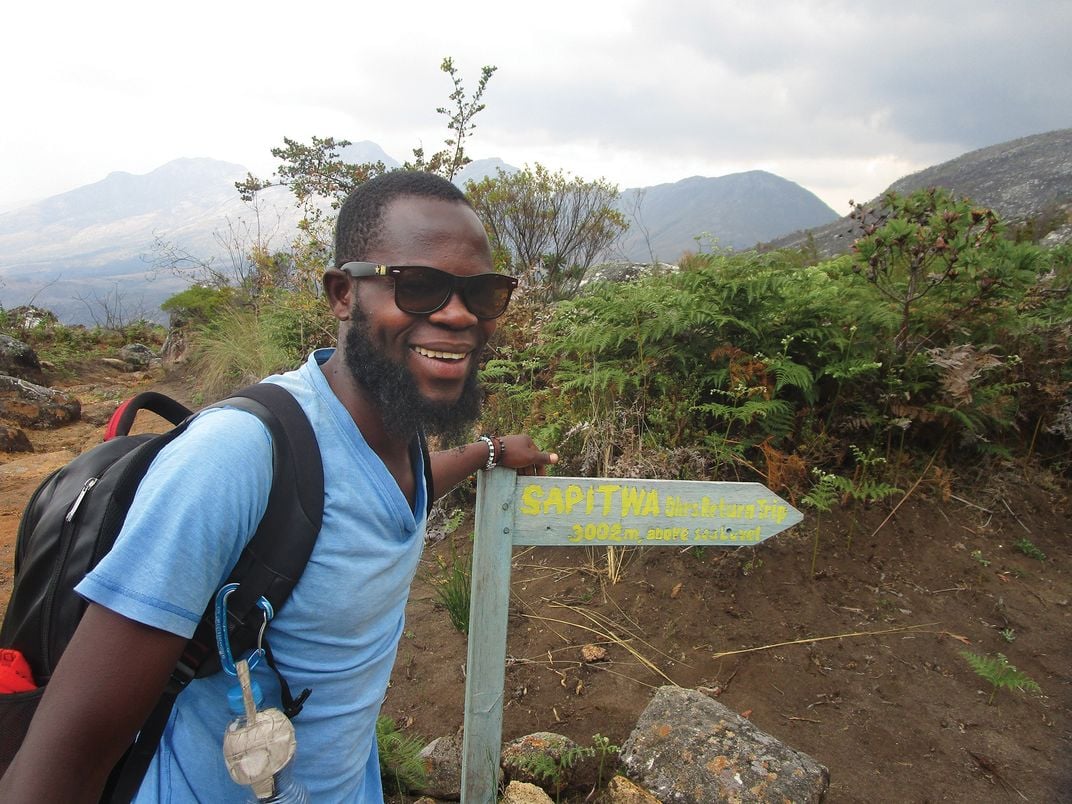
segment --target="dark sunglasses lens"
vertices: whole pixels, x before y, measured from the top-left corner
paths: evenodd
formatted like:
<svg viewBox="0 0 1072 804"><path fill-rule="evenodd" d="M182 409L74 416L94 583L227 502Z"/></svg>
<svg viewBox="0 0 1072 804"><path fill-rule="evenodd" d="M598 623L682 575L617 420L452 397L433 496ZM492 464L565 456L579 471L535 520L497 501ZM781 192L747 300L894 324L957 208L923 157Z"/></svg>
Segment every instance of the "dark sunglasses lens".
<svg viewBox="0 0 1072 804"><path fill-rule="evenodd" d="M468 279L464 292L464 298L467 306L472 313L481 319L493 319L499 317L506 309L510 300L513 284L509 277L502 275L483 275Z"/></svg>
<svg viewBox="0 0 1072 804"><path fill-rule="evenodd" d="M400 309L411 314L427 314L440 308L448 298L452 290L452 280L450 275L432 268L410 266L399 272L395 277L396 302Z"/></svg>

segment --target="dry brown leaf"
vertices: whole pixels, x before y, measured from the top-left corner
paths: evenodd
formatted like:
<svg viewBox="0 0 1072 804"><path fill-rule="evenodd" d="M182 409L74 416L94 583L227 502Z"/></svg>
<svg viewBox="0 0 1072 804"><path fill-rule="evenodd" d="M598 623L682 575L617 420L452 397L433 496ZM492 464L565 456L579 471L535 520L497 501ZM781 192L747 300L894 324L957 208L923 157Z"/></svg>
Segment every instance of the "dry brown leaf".
<svg viewBox="0 0 1072 804"><path fill-rule="evenodd" d="M679 582L673 587L670 595L672 599L676 599L679 594L683 584Z"/></svg>

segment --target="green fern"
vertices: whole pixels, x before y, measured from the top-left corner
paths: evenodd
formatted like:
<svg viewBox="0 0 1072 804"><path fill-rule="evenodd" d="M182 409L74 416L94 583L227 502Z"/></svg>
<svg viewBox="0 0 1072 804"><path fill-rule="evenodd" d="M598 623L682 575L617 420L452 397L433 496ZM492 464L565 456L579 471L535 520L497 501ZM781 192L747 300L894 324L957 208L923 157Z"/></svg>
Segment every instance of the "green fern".
<svg viewBox="0 0 1072 804"><path fill-rule="evenodd" d="M386 716L379 716L376 722L376 733L381 779L385 790L396 790L399 794L410 791L423 789L427 784L427 776L424 764L419 755L424 746L419 738L405 735L398 729L394 720Z"/></svg>
<svg viewBox="0 0 1072 804"><path fill-rule="evenodd" d="M977 674L992 685L992 690L988 699L988 705L992 704L997 691L1002 688L1013 689L1023 691L1040 692L1041 688L1035 681L1012 665L1003 654L998 653L993 656L985 656L962 650L961 654Z"/></svg>

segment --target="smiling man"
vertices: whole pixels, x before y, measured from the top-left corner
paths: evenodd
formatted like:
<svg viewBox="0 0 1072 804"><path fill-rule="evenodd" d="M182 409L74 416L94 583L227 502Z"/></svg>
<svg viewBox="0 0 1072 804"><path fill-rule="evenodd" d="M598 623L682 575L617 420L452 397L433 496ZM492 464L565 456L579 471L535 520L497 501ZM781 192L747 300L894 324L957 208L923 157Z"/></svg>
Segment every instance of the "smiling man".
<svg viewBox="0 0 1072 804"><path fill-rule="evenodd" d="M275 661L292 688L314 690L294 723L298 743L293 772L315 801L382 802L374 728L403 627L405 603L423 544L428 489L417 434L419 429L453 438L470 428L481 407L477 373L480 356L517 282L494 271L485 230L460 191L446 180L424 173L396 172L369 181L346 199L337 222L335 264L323 275L327 302L339 323L337 348L317 350L299 370L267 379L285 387L300 403L316 433L325 469L324 523L305 572L269 630ZM259 419L239 409L221 408L199 414L186 433L161 452L143 481L114 548L77 588L91 603L53 677L29 733L0 788L3 801L96 801L110 771L153 706L191 633L265 512L271 482L272 438ZM234 716L227 705L232 679L220 673L193 681L178 699L158 750L138 793L136 801L244 801L251 792L230 780L220 751L225 727ZM540 471L557 457L538 449L527 435L492 436L431 456L432 486L441 493L477 470L499 466ZM264 706L279 706L279 684L261 665L254 674L265 693Z"/></svg>

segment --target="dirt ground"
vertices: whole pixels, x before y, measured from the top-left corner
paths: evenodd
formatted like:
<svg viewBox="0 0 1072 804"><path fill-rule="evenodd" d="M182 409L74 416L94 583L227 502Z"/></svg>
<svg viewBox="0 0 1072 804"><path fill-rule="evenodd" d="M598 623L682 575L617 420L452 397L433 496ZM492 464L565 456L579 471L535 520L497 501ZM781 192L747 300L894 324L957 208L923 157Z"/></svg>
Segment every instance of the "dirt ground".
<svg viewBox="0 0 1072 804"><path fill-rule="evenodd" d="M1011 464L991 468L980 478L952 479L947 498L925 481L884 525L893 504L816 516L754 548L690 550L669 547L634 549L615 585L607 579L604 553L582 549L518 548L514 555L503 738L544 730L560 732L587 746L598 733L621 745L657 686L670 684L699 689L830 768L829 802L1072 802L1072 535L1069 487L1042 473ZM392 683L384 709L409 733L430 740L462 725L466 643L436 599L443 566L471 549L472 519L468 515L457 529L426 551L413 589ZM23 504L45 474L100 438L101 426L84 422L57 430L29 432L36 453L0 455L0 608L9 595L15 533ZM181 377L101 373L72 388L89 410L99 411L142 387L155 387L191 401ZM991 686L972 671L961 652L1002 655L1041 687L1041 693L999 689L989 705ZM584 663L580 649L593 643L607 649L607 661ZM1024 538L1046 555L1044 561L1014 548ZM446 502L471 514L471 501L456 492ZM810 563L816 530L820 536L816 577L811 577ZM564 798L581 801L589 790L580 786Z"/></svg>

